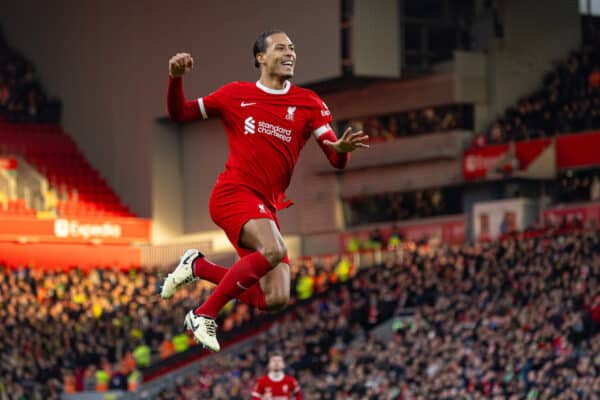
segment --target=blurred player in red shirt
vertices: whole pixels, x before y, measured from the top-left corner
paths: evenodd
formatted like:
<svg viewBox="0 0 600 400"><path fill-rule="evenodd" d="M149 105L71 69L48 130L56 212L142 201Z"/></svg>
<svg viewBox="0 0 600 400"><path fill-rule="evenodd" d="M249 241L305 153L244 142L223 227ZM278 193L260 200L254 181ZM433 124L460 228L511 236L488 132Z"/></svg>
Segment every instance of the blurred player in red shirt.
<svg viewBox="0 0 600 400"><path fill-rule="evenodd" d="M290 182L300 151L309 139L314 136L333 167L341 169L348 163L349 153L359 148L368 148L367 137L360 131L353 133L349 127L338 140L330 125L332 116L324 102L313 91L295 86L288 80L293 77L296 60L295 46L283 31L264 32L256 39L253 50L255 66L261 71L258 82L233 82L225 85L208 95L194 100L186 100L183 89L182 76L193 68L193 59L188 53L178 53L169 61L168 111L172 119L179 122L216 117L220 117L227 133L229 145L229 158L212 191L209 203L209 212L214 222L223 229L241 258L229 269L209 262L197 249L186 250L175 270L167 276L160 294L165 299L172 297L178 287L198 279L205 279L218 285L204 304L186 314L185 326L192 331L197 341L213 351L221 349L216 337L215 317L229 300L234 298L263 310L275 311L283 309L289 301L290 273L287 250L280 231L276 212L291 205L284 193Z"/></svg>
<svg viewBox="0 0 600 400"><path fill-rule="evenodd" d="M299 386L296 380L292 377L284 373L285 364L282 355L278 354L273 354L269 359L268 370L268 374L258 378L255 386L252 391L252 400L287 400L291 399L302 400L302 394Z"/></svg>

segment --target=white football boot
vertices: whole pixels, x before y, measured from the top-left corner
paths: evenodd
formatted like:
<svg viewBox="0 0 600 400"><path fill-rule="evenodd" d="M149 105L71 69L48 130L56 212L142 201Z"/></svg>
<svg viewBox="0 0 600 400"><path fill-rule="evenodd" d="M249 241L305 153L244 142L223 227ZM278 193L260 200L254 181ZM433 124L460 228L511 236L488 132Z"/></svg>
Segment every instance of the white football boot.
<svg viewBox="0 0 600 400"><path fill-rule="evenodd" d="M195 249L187 249L180 259L180 261L175 270L167 275L161 289L161 296L163 299L167 299L171 298L179 287L183 286L199 279L193 275L193 266L196 259L200 257L204 257L202 253Z"/></svg>
<svg viewBox="0 0 600 400"><path fill-rule="evenodd" d="M216 337L216 333L217 325L213 319L206 317L197 315L191 310L186 315L184 324L185 328L191 330L196 341L215 353L221 349Z"/></svg>

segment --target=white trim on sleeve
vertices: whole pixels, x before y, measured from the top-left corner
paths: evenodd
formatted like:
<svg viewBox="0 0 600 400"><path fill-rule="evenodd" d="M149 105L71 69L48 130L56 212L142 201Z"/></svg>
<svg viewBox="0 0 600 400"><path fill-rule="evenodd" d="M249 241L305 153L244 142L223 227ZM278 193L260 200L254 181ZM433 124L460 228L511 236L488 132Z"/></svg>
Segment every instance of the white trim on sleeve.
<svg viewBox="0 0 600 400"><path fill-rule="evenodd" d="M313 131L313 133L317 139L326 132L331 130L331 128L329 124L326 124L322 126Z"/></svg>
<svg viewBox="0 0 600 400"><path fill-rule="evenodd" d="M202 97L200 97L199 99L198 97L198 102L201 114L203 118L204 119L208 119L208 117Z"/></svg>
<svg viewBox="0 0 600 400"><path fill-rule="evenodd" d="M260 393L253 391L252 393L251 391L251 396L255 397L262 398L262 395Z"/></svg>

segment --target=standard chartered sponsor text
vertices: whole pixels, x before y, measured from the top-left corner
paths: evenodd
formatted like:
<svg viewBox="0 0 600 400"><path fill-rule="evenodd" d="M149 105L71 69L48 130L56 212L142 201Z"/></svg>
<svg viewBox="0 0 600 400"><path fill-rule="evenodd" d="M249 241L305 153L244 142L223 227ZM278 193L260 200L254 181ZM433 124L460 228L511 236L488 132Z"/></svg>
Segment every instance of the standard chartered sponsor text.
<svg viewBox="0 0 600 400"><path fill-rule="evenodd" d="M258 121L258 133L263 133L272 136L289 143L292 138L291 133L292 133L290 129L286 129L279 126L268 123L263 121Z"/></svg>

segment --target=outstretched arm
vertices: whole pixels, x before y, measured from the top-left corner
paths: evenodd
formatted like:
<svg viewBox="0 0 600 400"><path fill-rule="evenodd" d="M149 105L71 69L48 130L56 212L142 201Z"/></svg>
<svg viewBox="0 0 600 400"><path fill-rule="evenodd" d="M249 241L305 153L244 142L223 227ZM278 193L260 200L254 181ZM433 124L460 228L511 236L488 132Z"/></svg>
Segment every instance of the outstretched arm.
<svg viewBox="0 0 600 400"><path fill-rule="evenodd" d="M203 118L197 101L190 101L186 100L183 88L182 76L187 72L191 70L193 66L193 58L188 53L179 53L170 59L169 64L169 78L167 96L167 107L170 118L175 121L180 122L186 122Z"/></svg>
<svg viewBox="0 0 600 400"><path fill-rule="evenodd" d="M350 157L350 153L358 148L369 148L369 144L363 143L369 138L361 130L353 133L351 128L347 128L343 135L338 139L329 125L326 125L326 127L322 127L323 131L321 132L316 132L319 145L327 157L330 163L334 168L341 169L345 168Z"/></svg>

